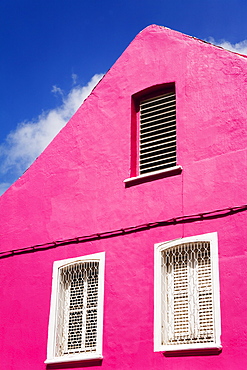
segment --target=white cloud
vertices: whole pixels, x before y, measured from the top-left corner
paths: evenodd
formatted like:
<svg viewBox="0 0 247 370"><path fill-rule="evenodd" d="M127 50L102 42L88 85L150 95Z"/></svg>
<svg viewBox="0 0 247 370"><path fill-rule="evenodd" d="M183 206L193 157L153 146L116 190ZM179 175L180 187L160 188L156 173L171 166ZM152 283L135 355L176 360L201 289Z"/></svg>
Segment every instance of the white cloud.
<svg viewBox="0 0 247 370"><path fill-rule="evenodd" d="M53 85L51 92L55 94L53 95L59 95L63 97L64 95L64 94L63 90L55 85Z"/></svg>
<svg viewBox="0 0 247 370"><path fill-rule="evenodd" d="M239 42L235 44L231 44L230 42L225 40L220 40L218 43L214 38L210 37L210 38L205 41L207 41L215 45L220 46L228 50L241 54L247 55L247 40L244 40Z"/></svg>
<svg viewBox="0 0 247 370"><path fill-rule="evenodd" d="M71 75L72 79L73 85L75 85L77 81L78 77L75 73L72 73L72 77Z"/></svg>
<svg viewBox="0 0 247 370"><path fill-rule="evenodd" d="M46 147L57 134L60 131L90 93L95 86L103 76L102 74L95 74L86 86L75 86L66 96L59 87L53 85L52 92L62 96L62 104L58 107L49 111L44 112L35 119L29 121L25 121L19 124L16 129L8 134L4 143L0 145L0 156L1 160L0 175L11 173L17 177L22 174L35 159ZM10 184L6 181L0 185L0 195L2 190L4 191ZM73 82L77 78L72 76Z"/></svg>

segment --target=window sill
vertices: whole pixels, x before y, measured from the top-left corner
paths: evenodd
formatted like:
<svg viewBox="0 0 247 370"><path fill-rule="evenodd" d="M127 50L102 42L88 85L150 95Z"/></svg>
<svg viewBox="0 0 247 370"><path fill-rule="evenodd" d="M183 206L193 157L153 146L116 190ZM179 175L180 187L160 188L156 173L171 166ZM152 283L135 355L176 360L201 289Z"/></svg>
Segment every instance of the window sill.
<svg viewBox="0 0 247 370"><path fill-rule="evenodd" d="M55 357L51 359L47 359L44 363L48 365L51 364L71 363L77 362L81 362L95 360L102 360L103 358L103 356L99 354L86 354L82 356L69 356Z"/></svg>
<svg viewBox="0 0 247 370"><path fill-rule="evenodd" d="M128 178L123 181L125 183L125 187L128 187L155 180L180 174L182 171L182 166L179 166L179 165L164 170L156 171L150 173Z"/></svg>
<svg viewBox="0 0 247 370"><path fill-rule="evenodd" d="M164 356L169 357L177 356L181 356L212 355L216 355L220 354L222 350L222 346L220 344L218 345L215 343L211 344L209 344L203 345L204 344L194 346L192 345L181 345L167 346L163 346L161 350L159 351L163 352Z"/></svg>

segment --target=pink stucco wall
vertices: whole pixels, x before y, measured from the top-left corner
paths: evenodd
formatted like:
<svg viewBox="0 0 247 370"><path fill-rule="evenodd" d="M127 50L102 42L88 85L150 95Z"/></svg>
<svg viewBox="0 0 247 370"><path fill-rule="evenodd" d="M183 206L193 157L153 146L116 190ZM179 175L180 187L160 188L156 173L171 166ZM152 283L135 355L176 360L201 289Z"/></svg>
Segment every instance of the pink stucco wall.
<svg viewBox="0 0 247 370"><path fill-rule="evenodd" d="M179 216L211 211L231 206L240 206L246 203L246 177L247 138L245 131L247 115L246 106L247 86L246 82L247 62L246 58L160 26L149 26L138 35L110 70L66 126L23 176L0 198L0 250L4 251L161 220ZM8 370L45 370L46 349L51 286L52 264L56 260L105 251L106 261L103 363L94 368L123 370L194 369L247 369L246 345L247 341L247 282L246 255L247 248L246 211L226 217L164 227L107 239L72 245L0 259L0 289L1 293L0 316L0 368ZM215 355L182 356L168 357L153 351L153 243L218 231L219 244L222 329L222 353ZM178 164L184 168L180 174L128 187L122 181L130 176L131 152L131 95L151 86L175 81L177 101L177 116Z"/></svg>

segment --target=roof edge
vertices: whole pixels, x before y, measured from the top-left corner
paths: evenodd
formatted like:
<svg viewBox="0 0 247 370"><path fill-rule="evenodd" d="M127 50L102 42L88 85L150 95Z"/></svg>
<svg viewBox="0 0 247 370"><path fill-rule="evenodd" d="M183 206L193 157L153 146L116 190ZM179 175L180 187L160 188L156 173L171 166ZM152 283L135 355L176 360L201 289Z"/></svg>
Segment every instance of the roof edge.
<svg viewBox="0 0 247 370"><path fill-rule="evenodd" d="M157 24L151 24L146 27L137 34L137 36L143 34L141 33L148 32L154 30L154 31L159 29L162 30L173 32L195 40L212 46L217 48L223 51L225 51L242 57L247 58L247 55L243 54L233 51L227 49L221 46L217 45L214 44L210 42L184 33L170 28L165 26L155 25Z"/></svg>

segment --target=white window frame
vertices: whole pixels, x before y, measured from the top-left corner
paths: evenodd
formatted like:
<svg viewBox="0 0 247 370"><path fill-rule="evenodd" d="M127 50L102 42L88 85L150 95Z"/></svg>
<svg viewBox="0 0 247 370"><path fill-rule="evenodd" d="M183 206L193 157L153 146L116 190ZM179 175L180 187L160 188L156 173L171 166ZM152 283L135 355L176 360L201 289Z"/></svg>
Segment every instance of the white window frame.
<svg viewBox="0 0 247 370"><path fill-rule="evenodd" d="M221 349L221 344L220 340L221 332L220 307L219 284L218 253L218 243L217 232L183 238L161 243L155 244L154 249L154 274L155 272L154 279L154 352L162 351L164 352L171 351L195 350L204 349ZM167 345L162 344L162 318L162 289L164 289L162 282L162 253L165 249L169 249L182 244L188 243L192 243L195 242L210 242L211 270L211 277L213 297L214 336L216 341L211 342L201 343L179 344L171 344Z"/></svg>
<svg viewBox="0 0 247 370"><path fill-rule="evenodd" d="M94 254L73 258L53 262L53 271L52 288L50 310L50 314L48 332L47 357L46 364L80 361L85 360L102 359L103 357L102 351L103 339L103 310L104 288L104 278L105 256L105 252L102 252ZM60 269L66 266L78 263L85 263L88 262L99 262L98 285L98 299L97 322L97 330L96 349L94 352L90 352L67 354L57 357L55 354L56 341L55 340L57 328L57 315L58 309L59 287Z"/></svg>

